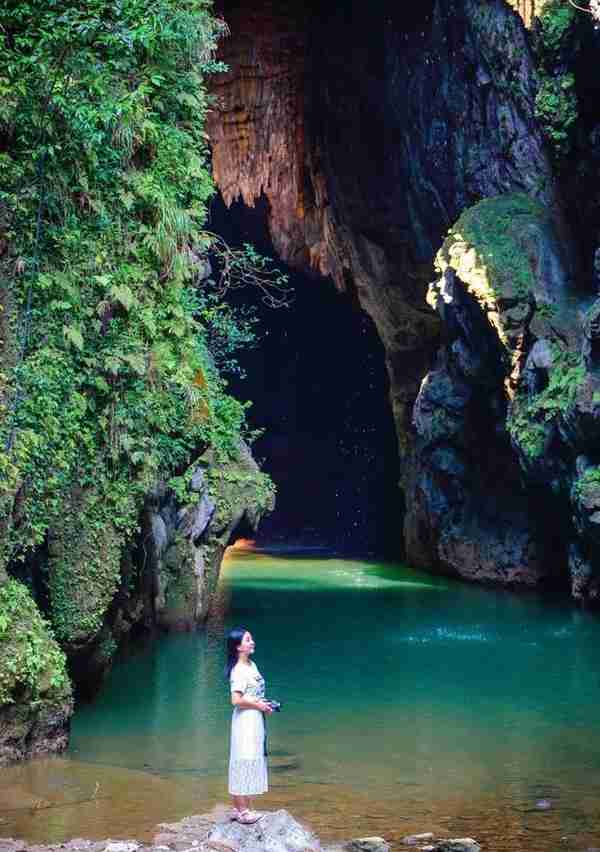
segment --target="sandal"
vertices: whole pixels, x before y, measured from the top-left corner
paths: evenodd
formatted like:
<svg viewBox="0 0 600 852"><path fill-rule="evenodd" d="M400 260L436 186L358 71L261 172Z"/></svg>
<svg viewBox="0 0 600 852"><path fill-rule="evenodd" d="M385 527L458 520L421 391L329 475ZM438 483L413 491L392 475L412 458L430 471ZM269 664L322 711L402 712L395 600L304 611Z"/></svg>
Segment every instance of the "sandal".
<svg viewBox="0 0 600 852"><path fill-rule="evenodd" d="M260 820L264 815L264 814L246 809L241 811L237 815L237 820L242 824L248 825L253 824Z"/></svg>
<svg viewBox="0 0 600 852"><path fill-rule="evenodd" d="M230 813L229 817L231 821L235 821L238 820L240 812L237 809L233 808Z"/></svg>

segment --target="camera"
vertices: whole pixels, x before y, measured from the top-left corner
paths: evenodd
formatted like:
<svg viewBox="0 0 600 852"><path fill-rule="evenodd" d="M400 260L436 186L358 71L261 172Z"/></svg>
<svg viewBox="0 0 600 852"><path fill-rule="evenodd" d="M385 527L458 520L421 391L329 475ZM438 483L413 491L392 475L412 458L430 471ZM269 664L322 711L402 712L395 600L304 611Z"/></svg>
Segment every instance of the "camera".
<svg viewBox="0 0 600 852"><path fill-rule="evenodd" d="M281 712L281 702L275 700L265 699L266 703L268 703L271 707L274 712Z"/></svg>

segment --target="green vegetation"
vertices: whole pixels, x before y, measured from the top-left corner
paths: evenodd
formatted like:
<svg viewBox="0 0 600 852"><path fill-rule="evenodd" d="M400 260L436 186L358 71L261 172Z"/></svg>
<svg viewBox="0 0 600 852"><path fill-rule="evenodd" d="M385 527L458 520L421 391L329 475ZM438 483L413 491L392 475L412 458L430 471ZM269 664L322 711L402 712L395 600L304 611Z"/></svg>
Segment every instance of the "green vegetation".
<svg viewBox="0 0 600 852"><path fill-rule="evenodd" d="M575 76L571 73L566 73L556 77L542 76L536 97L535 110L537 119L540 121L556 155L563 156L569 153L571 146L571 134L578 117L578 107L575 89Z"/></svg>
<svg viewBox="0 0 600 852"><path fill-rule="evenodd" d="M11 579L0 587L0 705L10 704L18 700L22 703L24 695L30 705L38 706L44 703L70 703L71 695L64 654L54 640L49 626L40 615L35 604L25 586Z"/></svg>
<svg viewBox="0 0 600 852"><path fill-rule="evenodd" d="M573 140L573 134L578 116L578 104L575 86L575 77L568 67L573 65L577 50L576 38L575 38L578 13L572 5L564 0L549 0L544 5L535 27L535 46L538 65L539 82L535 106L536 115L551 146L558 164L570 153Z"/></svg>
<svg viewBox="0 0 600 852"><path fill-rule="evenodd" d="M538 17L538 28L536 33L538 50L544 51L546 61L558 61L567 41L572 36L572 28L576 21L577 11L568 0L546 0Z"/></svg>
<svg viewBox="0 0 600 852"><path fill-rule="evenodd" d="M590 497L595 498L600 497L600 466L591 466L585 470L583 474L579 476L575 483L574 488L577 497L582 498Z"/></svg>
<svg viewBox="0 0 600 852"><path fill-rule="evenodd" d="M553 364L548 375L548 384L540 393L529 396L520 391L513 401L507 424L509 432L524 454L531 459L539 457L543 450L546 431L546 424L554 420L557 416L564 415L574 403L577 392L585 376L585 368L580 355L560 347L555 343Z"/></svg>
<svg viewBox="0 0 600 852"><path fill-rule="evenodd" d="M465 211L451 230L442 248L442 255L452 266L453 247L456 242L465 242L474 248L477 256L476 264L480 274L482 289L480 296L497 300L501 298L519 297L524 298L533 293L534 285L533 275L528 256L519 242L520 233L530 224L549 221L550 214L542 205L524 193L515 193L485 199Z"/></svg>
<svg viewBox="0 0 600 852"><path fill-rule="evenodd" d="M525 296L533 291L533 276L529 261L525 253L521 250L515 237L530 221L546 221L549 217L549 213L542 205L524 193L517 193L484 200L467 210L458 222L456 227L469 243L476 247L481 258L486 264L491 288L499 296L505 295L509 289L519 296Z"/></svg>
<svg viewBox="0 0 600 852"><path fill-rule="evenodd" d="M42 543L50 532L49 586L52 616L61 640L77 640L100 627L102 615L118 582L121 547L136 533L140 508L149 486L159 478L170 482L180 496L185 496L189 463L209 446L220 460L235 455L245 428L245 405L229 396L220 369L235 369L235 350L253 339L252 321L238 316L223 303L223 292L235 273L277 287L284 283L251 248L228 255L219 243L216 261L227 259L225 277L215 284L206 267L215 239L205 232L206 205L213 192L204 126L207 103L205 75L220 68L212 56L225 24L211 14L209 0L139 0L50 3L32 0L8 5L0 34L0 329L4 372L0 376L0 565L6 565Z"/></svg>

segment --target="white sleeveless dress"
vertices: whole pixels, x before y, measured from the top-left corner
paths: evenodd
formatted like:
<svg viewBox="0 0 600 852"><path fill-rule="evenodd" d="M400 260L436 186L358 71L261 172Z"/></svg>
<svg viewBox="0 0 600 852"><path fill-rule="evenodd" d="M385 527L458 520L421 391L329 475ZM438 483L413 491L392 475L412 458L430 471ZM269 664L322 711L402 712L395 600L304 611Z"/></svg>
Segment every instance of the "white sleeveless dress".
<svg viewBox="0 0 600 852"><path fill-rule="evenodd" d="M229 794L239 796L248 796L262 794L268 791L267 762L265 754L265 728L263 712L250 708L240 708L236 706L233 710L231 733L229 773ZM240 692L247 697L254 699L261 699L265 697L265 681L254 663L247 665L239 663L231 670L230 681L231 692Z"/></svg>

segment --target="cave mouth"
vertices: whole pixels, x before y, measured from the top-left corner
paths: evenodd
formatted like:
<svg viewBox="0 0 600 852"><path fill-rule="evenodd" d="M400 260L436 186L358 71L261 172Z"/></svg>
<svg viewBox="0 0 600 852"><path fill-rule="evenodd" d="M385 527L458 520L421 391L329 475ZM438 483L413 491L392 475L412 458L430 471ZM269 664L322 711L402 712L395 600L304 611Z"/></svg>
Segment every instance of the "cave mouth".
<svg viewBox="0 0 600 852"><path fill-rule="evenodd" d="M257 290L248 287L229 291L228 300L238 305L257 305L259 338L254 346L239 353L238 358L244 376L228 376L231 393L239 399L253 401L247 417L251 427L265 430L253 445L253 455L277 485L277 504L274 512L262 521L256 539L258 546L276 548L320 548L347 555L400 556L401 500L397 444L389 398L389 390L384 351L372 321L349 293L338 293L330 279L317 278L291 269L278 260L267 230L268 203L263 196L252 209L237 200L228 209L219 196L211 204L209 228L236 248L249 241L261 254L275 259L279 268L289 275L294 297L290 308L270 309L261 302Z"/></svg>

